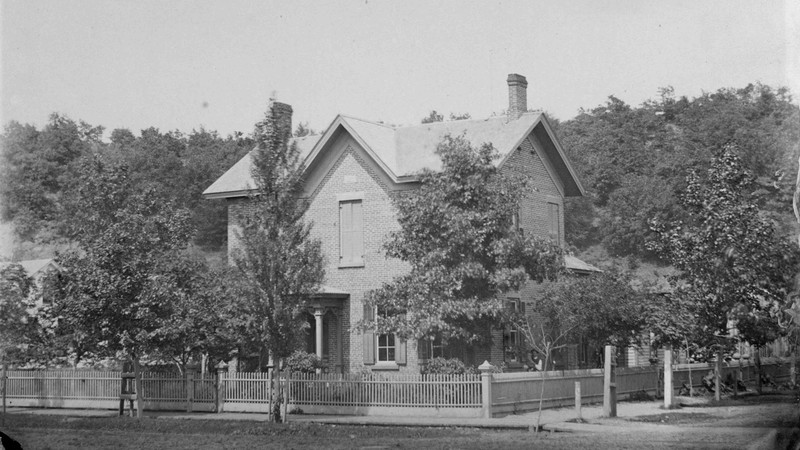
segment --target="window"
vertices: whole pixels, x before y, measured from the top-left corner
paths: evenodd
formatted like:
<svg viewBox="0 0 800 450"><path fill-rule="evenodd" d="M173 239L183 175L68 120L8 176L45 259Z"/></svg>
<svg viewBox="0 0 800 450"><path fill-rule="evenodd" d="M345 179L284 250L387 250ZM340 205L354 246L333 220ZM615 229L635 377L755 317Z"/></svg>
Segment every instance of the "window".
<svg viewBox="0 0 800 450"><path fill-rule="evenodd" d="M548 229L550 239L559 244L560 244L560 209L559 204L555 203L548 203L549 227L549 231Z"/></svg>
<svg viewBox="0 0 800 450"><path fill-rule="evenodd" d="M443 342L440 336L437 336L433 338L426 338L418 341L419 359L424 360L440 357L444 357L445 355Z"/></svg>
<svg viewBox="0 0 800 450"><path fill-rule="evenodd" d="M398 338L393 334L384 334L376 335L376 333L370 331L366 331L363 336L363 364L370 365L383 366L382 369L396 369L398 365L406 365L406 343ZM376 309L365 305L364 308L364 314L365 320L370 321L374 320ZM386 314L380 310L379 314ZM380 367L374 367L374 369L381 369Z"/></svg>
<svg viewBox="0 0 800 450"><path fill-rule="evenodd" d="M520 335L516 327L510 326L505 332L503 338L503 343L505 356L505 360L513 362L517 361L517 354L521 344ZM519 299L512 300L509 300L506 307L510 315L514 315L521 312L521 303Z"/></svg>
<svg viewBox="0 0 800 450"><path fill-rule="evenodd" d="M340 266L363 266L364 262L363 227L362 200L349 200L339 202L340 254Z"/></svg>
<svg viewBox="0 0 800 450"><path fill-rule="evenodd" d="M377 349L377 363L391 362L395 362L395 336L392 334L384 334L378 336Z"/></svg>

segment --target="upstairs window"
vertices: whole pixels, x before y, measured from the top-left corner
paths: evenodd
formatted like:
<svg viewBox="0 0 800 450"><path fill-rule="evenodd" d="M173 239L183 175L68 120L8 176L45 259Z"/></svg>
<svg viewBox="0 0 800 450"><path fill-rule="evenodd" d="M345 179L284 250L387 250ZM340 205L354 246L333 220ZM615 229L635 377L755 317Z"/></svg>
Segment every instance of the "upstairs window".
<svg viewBox="0 0 800 450"><path fill-rule="evenodd" d="M364 266L364 250L362 200L349 200L339 202L340 253L339 260L339 266Z"/></svg>

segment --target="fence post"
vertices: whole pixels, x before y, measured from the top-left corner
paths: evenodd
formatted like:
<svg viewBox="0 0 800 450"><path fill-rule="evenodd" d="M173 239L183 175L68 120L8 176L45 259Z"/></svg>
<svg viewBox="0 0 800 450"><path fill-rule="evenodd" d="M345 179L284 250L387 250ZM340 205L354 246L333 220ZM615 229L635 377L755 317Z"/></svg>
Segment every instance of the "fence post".
<svg viewBox="0 0 800 450"><path fill-rule="evenodd" d="M492 389L493 375L492 371L494 368L488 361L484 361L478 368L481 373L482 389L482 401L483 417L488 418L492 418L493 411L492 410Z"/></svg>
<svg viewBox="0 0 800 450"><path fill-rule="evenodd" d="M3 425L5 425L5 419L7 411L6 410L7 389L8 385L7 381L8 377L7 375L8 369L8 364L5 362L3 362L2 367L2 372L0 375L0 379L2 390L2 396L3 418Z"/></svg>
<svg viewBox="0 0 800 450"><path fill-rule="evenodd" d="M194 387L194 382L196 365L187 364L185 370L186 401L186 412L193 412Z"/></svg>
<svg viewBox="0 0 800 450"><path fill-rule="evenodd" d="M225 397L225 384L226 374L228 366L224 361L220 361L216 366L217 383L216 402L216 413L222 413L224 409Z"/></svg>
<svg viewBox="0 0 800 450"><path fill-rule="evenodd" d="M721 384L720 380L722 376L722 352L718 350L716 354L715 371L715 401L720 401L721 397L720 392Z"/></svg>
<svg viewBox="0 0 800 450"><path fill-rule="evenodd" d="M616 408L616 347L609 345L605 345L604 372L604 392L603 411L605 416L610 417L616 417L617 413Z"/></svg>
<svg viewBox="0 0 800 450"><path fill-rule="evenodd" d="M664 409L670 409L673 405L673 384L672 361L672 348L668 346L664 350Z"/></svg>
<svg viewBox="0 0 800 450"><path fill-rule="evenodd" d="M575 407L576 417L578 422L582 422L582 414L581 407L582 409L581 389L581 385L580 381L575 381Z"/></svg>

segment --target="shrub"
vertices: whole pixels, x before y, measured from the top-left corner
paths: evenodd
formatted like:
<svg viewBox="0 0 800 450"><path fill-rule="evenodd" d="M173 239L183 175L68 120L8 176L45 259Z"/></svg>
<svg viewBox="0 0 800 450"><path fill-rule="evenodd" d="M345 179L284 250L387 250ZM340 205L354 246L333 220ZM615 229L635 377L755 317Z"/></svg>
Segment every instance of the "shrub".
<svg viewBox="0 0 800 450"><path fill-rule="evenodd" d="M317 355L298 350L293 353L287 358L286 362L291 371L310 374L316 372L316 369L321 369L325 367L321 359Z"/></svg>
<svg viewBox="0 0 800 450"><path fill-rule="evenodd" d="M436 357L429 360L427 364L422 368L421 373L424 374L471 374L478 373L477 369L466 365L460 360L457 358L450 358Z"/></svg>

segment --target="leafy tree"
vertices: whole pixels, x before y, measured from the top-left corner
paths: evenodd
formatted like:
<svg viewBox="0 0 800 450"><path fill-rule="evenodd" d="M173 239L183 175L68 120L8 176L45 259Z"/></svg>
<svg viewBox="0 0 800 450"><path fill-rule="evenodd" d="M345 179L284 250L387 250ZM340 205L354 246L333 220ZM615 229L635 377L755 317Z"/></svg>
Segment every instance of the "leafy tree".
<svg viewBox="0 0 800 450"><path fill-rule="evenodd" d="M428 116L422 119L421 122L423 124L438 122L442 122L444 120L444 116L438 113L434 110L431 110L431 111Z"/></svg>
<svg viewBox="0 0 800 450"><path fill-rule="evenodd" d="M62 255L59 259L63 269L59 314L66 328L81 331L81 346L92 350L101 356L113 356L121 352L132 360L136 376L137 392L141 393L140 360L150 347L152 334L160 324L158 319L161 306L150 300L150 287L157 274L156 269L162 260L174 257L175 252L184 247L191 233L187 211L178 209L157 196L152 190L135 191L132 187L126 166L108 165L102 158L96 157L86 161L82 169L73 202L70 230L79 247ZM142 415L141 396L137 402L138 416ZM171 298L160 298L163 303L168 303Z"/></svg>
<svg viewBox="0 0 800 450"><path fill-rule="evenodd" d="M787 231L791 225L787 212L793 188L791 182L796 174L794 163L800 153L800 109L793 103L787 90L757 84L738 89L721 89L692 99L676 97L671 87L660 89L658 98L633 107L612 96L605 104L581 112L576 118L559 124L559 136L589 194L588 199L567 199L566 210L572 212L565 225L567 241L583 249L600 242L611 255L653 259L658 257L641 244L654 237L646 221L654 216L663 221L686 220L679 205L679 199L686 187L686 177L693 169L704 170L710 166L714 149L735 142L736 152L753 172L763 193L758 200L759 206ZM585 207L586 200L591 200L592 208Z"/></svg>
<svg viewBox="0 0 800 450"><path fill-rule="evenodd" d="M28 277L23 267L18 264L10 264L0 268L0 362L5 362L7 355L19 359L19 353L24 342L24 331L27 323L30 319L27 309L32 306L29 302L31 290L35 287L32 280Z"/></svg>
<svg viewBox="0 0 800 450"><path fill-rule="evenodd" d="M307 122L300 122L297 126L294 132L294 137L303 137L318 134L314 130L309 127Z"/></svg>
<svg viewBox="0 0 800 450"><path fill-rule="evenodd" d="M192 224L197 231L193 242L205 250L217 250L227 242L227 206L224 202L202 201L199 194L254 147L254 141L238 132L223 138L215 132L202 129L188 134L182 170L183 196L177 200L192 212Z"/></svg>
<svg viewBox="0 0 800 450"><path fill-rule="evenodd" d="M449 118L450 121L461 120L466 120L471 119L471 115L468 113L464 113L458 114L450 113Z"/></svg>
<svg viewBox="0 0 800 450"><path fill-rule="evenodd" d="M688 177L686 190L681 202L690 219L686 222L665 223L654 220L652 225L659 239L650 244L651 248L661 254L682 272L678 280L686 284L685 289L696 303L693 307L705 335L728 336L729 326L734 326L743 340L759 347L773 340L780 332L777 322L785 307L800 260L800 252L785 237L778 234L773 223L763 217L753 199L753 175L745 169L732 147L727 146L717 151L710 168L704 177L695 172Z"/></svg>
<svg viewBox="0 0 800 450"><path fill-rule="evenodd" d="M395 202L400 229L391 235L385 247L388 256L407 262L411 271L367 294L367 306L376 307L380 313L374 322L364 322L361 326L382 333L393 333L403 339L439 336L447 341L453 338L470 341L488 337L489 325L501 316L504 294L518 290L527 282L554 278L561 266L561 249L550 241L523 235L512 229L512 218L526 189L526 179L501 173L493 163L498 156L490 144L474 149L465 138L446 136L435 150L442 160L442 171L425 170L419 173L419 187L397 198Z"/></svg>
<svg viewBox="0 0 800 450"><path fill-rule="evenodd" d="M2 172L0 190L3 199L2 220L14 220L16 235L25 240L48 241L60 238L59 221L62 196L77 172L79 159L95 148L101 147L102 127L93 127L83 122L77 123L62 115L52 114L46 126L40 131L30 125L24 125L14 122L8 124L2 137Z"/></svg>
<svg viewBox="0 0 800 450"><path fill-rule="evenodd" d="M237 220L242 226L238 240L240 245L232 252L233 260L242 280L238 285L247 332L272 361L281 362L291 354L299 343L297 330L303 327L303 309L320 285L324 275L321 242L310 238L311 224L304 222L303 216L309 204L299 198L303 169L296 146L288 143L292 129L273 102L263 121L256 126L255 137L257 147L253 153L253 176L258 193L247 199L252 205Z"/></svg>
<svg viewBox="0 0 800 450"><path fill-rule="evenodd" d="M235 317L237 313L237 303L233 301L229 284L232 280L225 269L218 271L209 269L204 259L176 255L176 257L159 261L152 278L142 294L143 310L153 313L152 321L154 325L147 339L149 356L175 362L182 372L191 360L197 361L204 355L209 356L209 364L213 367L215 362L229 360L236 345Z"/></svg>

